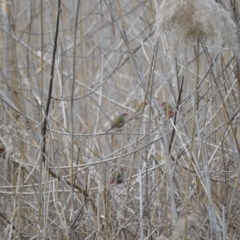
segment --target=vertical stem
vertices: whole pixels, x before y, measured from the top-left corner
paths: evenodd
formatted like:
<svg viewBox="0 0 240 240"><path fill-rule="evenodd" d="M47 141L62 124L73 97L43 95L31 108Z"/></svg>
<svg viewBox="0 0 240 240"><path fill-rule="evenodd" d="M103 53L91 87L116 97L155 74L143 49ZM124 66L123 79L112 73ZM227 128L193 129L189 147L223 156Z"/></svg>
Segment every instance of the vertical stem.
<svg viewBox="0 0 240 240"><path fill-rule="evenodd" d="M190 182L190 169L192 164L193 156L194 137L195 135L196 117L196 112L198 96L198 82L199 64L199 39L198 41L197 48L197 52L196 56L197 56L196 62L197 66L195 86L195 92L192 93L193 96L194 94L193 112L192 129L191 141L190 146L190 153L188 166L187 179L185 194L184 204L185 208L185 215L184 234L184 239L186 239L187 233L187 229L188 229L187 225L188 215L188 193Z"/></svg>
<svg viewBox="0 0 240 240"><path fill-rule="evenodd" d="M46 134L48 121L48 117L49 115L51 102L52 96L53 83L54 75L55 58L57 49L57 44L59 28L59 22L61 10L61 0L58 0L58 11L57 18L56 29L54 45L51 70L51 75L49 87L48 96L46 107L45 116L43 124L41 131L43 140L42 151L42 160L45 165L45 168L47 168L46 161ZM47 227L47 221L43 221L45 222L44 229L48 228ZM45 236L47 235L46 231L44 231Z"/></svg>
<svg viewBox="0 0 240 240"><path fill-rule="evenodd" d="M74 95L75 77L75 66L76 48L77 29L78 23L78 18L80 6L80 0L78 0L76 12L75 27L74 38L73 57L73 75L72 82L71 99L70 103L71 107L71 163L70 176L70 180L72 188L71 197L71 203L70 220L73 220L74 216L74 183L73 164L74 160L73 151L74 135L73 137L74 129L73 121L74 109L74 100L73 102ZM75 238L74 237L74 230L75 229L71 228L71 239Z"/></svg>
<svg viewBox="0 0 240 240"><path fill-rule="evenodd" d="M41 7L41 44L41 73L40 90L40 98L43 105L43 40L44 42L43 35L43 2L42 0L40 5ZM39 221L41 224L42 214L42 182L43 166L43 162L45 161L41 161L40 164L39 184L39 194L38 198L39 204ZM42 122L41 131L41 135L44 136L44 131L43 124ZM39 117L42 115L41 106L39 106L39 114L41 114ZM42 157L41 157L43 160L43 154L42 156L43 150L41 153ZM43 115L42 117L44 117Z"/></svg>

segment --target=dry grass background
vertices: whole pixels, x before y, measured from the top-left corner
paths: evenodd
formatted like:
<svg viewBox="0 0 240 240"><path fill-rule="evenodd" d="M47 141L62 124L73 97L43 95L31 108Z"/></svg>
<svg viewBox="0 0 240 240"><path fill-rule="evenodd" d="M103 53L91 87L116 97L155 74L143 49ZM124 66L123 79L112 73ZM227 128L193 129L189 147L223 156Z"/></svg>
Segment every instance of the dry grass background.
<svg viewBox="0 0 240 240"><path fill-rule="evenodd" d="M0 239L7 239L195 239L240 239L240 211L239 116L239 103L240 73L237 58L238 39L235 24L239 19L240 1L223 0L218 2L228 9L229 13L211 1L185 0L165 1L166 7L156 18L157 10L162 1L119 1L97 0L82 1L50 0L40 1L14 0L0 4L1 67L0 71L1 99L0 218ZM148 105L141 119L128 122L122 131L105 133L111 124L111 118L120 113L133 114L135 107L146 99ZM121 166L126 169L124 182L117 185L110 185L111 174ZM165 99L174 106L175 117L168 119L159 105ZM155 17L159 24L154 27ZM155 39L152 34L156 28ZM194 13L194 9L201 10Z"/></svg>

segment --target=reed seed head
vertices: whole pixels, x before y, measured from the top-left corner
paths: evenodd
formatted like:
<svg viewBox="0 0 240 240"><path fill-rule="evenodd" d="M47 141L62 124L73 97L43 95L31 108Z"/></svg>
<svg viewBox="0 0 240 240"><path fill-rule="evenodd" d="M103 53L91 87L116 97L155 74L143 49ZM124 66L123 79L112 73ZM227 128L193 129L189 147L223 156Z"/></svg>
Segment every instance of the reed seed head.
<svg viewBox="0 0 240 240"><path fill-rule="evenodd" d="M156 17L154 39L157 40L164 32L168 36L170 43L171 50L175 52L186 47L189 41L194 42L198 40L206 41L207 40L211 41L215 47L218 47L225 42L234 50L238 50L238 42L237 27L235 23L232 19L229 12L213 0L164 0L158 9Z"/></svg>

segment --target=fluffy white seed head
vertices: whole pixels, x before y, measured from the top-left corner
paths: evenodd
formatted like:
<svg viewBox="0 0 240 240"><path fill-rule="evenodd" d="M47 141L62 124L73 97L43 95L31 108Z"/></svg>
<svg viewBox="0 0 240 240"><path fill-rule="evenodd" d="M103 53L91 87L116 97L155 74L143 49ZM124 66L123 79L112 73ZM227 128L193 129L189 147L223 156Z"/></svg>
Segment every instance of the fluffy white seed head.
<svg viewBox="0 0 240 240"><path fill-rule="evenodd" d="M237 27L235 23L232 19L229 12L213 0L164 0L158 9L156 17L154 40L156 40L164 33L166 34L170 43L171 50L175 52L186 47L189 41L194 42L198 40L206 41L207 40L211 41L215 47L220 47L225 41L234 51L238 51L238 46Z"/></svg>

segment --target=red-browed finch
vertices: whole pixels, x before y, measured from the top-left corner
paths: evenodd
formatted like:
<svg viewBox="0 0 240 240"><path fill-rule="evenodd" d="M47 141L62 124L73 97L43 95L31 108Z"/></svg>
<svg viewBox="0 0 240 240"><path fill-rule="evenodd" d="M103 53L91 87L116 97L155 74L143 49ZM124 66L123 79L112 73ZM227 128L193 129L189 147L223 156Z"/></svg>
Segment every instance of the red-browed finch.
<svg viewBox="0 0 240 240"><path fill-rule="evenodd" d="M127 118L128 114L127 113L123 113L117 117L114 121L111 127L106 133L107 133L111 130L115 128L118 128L116 129L123 127L126 122L127 122Z"/></svg>
<svg viewBox="0 0 240 240"><path fill-rule="evenodd" d="M136 109L134 114L133 115L130 119L130 120L134 119L138 119L142 114L142 113L144 110L146 105L148 105L147 102L142 102Z"/></svg>
<svg viewBox="0 0 240 240"><path fill-rule="evenodd" d="M110 180L110 184L114 184L114 183L118 184L122 183L124 179L125 170L122 166L121 168L117 170L113 173L111 178Z"/></svg>
<svg viewBox="0 0 240 240"><path fill-rule="evenodd" d="M160 106L164 108L163 109L164 111L167 116L172 117L176 114L175 113L172 109L172 107L169 103L165 102L162 102Z"/></svg>

